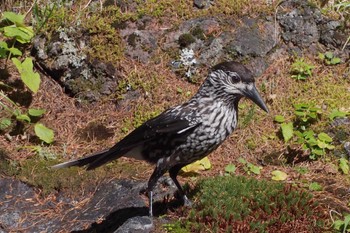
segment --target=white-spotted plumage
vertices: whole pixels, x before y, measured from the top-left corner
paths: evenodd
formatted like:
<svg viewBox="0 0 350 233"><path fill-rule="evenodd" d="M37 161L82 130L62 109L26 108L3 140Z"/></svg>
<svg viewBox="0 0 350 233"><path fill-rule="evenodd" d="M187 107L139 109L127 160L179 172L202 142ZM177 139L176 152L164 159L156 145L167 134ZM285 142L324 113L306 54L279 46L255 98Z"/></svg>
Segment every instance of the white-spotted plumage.
<svg viewBox="0 0 350 233"><path fill-rule="evenodd" d="M155 118L149 120L136 129L111 148L77 160L56 165L55 168L59 168L73 166L87 166L87 169L93 169L122 156L145 160L156 165L156 167L148 182L148 187L150 202L150 215L152 215L152 191L157 181L165 172L169 171L170 176L176 185L185 203L189 205L189 202L176 178L178 173L182 167L206 156L214 150L233 132L237 125L238 117L238 102L242 97L246 97L250 99L265 111L269 111L258 93L254 83L254 79L250 71L244 65L234 62L224 62L213 67L207 78L194 96L187 102L169 109L165 111Z"/></svg>

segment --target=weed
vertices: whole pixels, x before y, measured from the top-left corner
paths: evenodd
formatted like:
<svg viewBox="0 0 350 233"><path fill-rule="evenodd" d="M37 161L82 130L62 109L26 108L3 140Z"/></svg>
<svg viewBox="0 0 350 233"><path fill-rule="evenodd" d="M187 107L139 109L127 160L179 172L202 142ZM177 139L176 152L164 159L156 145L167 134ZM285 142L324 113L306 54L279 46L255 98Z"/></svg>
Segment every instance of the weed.
<svg viewBox="0 0 350 233"><path fill-rule="evenodd" d="M291 66L291 72L292 76L291 77L297 80L305 80L309 77L312 76L312 69L315 67L311 65L304 61L304 58L297 58Z"/></svg>
<svg viewBox="0 0 350 233"><path fill-rule="evenodd" d="M350 232L350 214L346 214L344 217L344 220L338 220L334 221L333 226L334 229L338 231L336 232L341 232L343 233Z"/></svg>
<svg viewBox="0 0 350 233"><path fill-rule="evenodd" d="M318 120L322 112L321 109L312 104L300 103L302 104L295 104L294 107L295 111L294 112L295 116L293 122L287 122L283 116L279 115L274 118L276 122L280 123L280 127L283 138L286 143L294 138L293 142L299 144L304 151L309 151L309 158L314 159L320 156L325 154L327 150L333 150L334 146L332 145L333 139L329 135L324 132L321 132L317 134L309 127Z"/></svg>
<svg viewBox="0 0 350 233"><path fill-rule="evenodd" d="M251 163L246 161L245 159L241 158L239 158L238 161L245 166L243 167L246 173L249 174L253 173L254 174L259 175L262 168L261 166L257 166Z"/></svg>
<svg viewBox="0 0 350 233"><path fill-rule="evenodd" d="M327 65L336 65L341 63L341 59L340 58L335 56L332 52L327 52L325 53L319 53L319 59L322 61Z"/></svg>
<svg viewBox="0 0 350 233"><path fill-rule="evenodd" d="M0 41L0 58L11 59L20 74L21 79L26 86L34 93L38 91L40 84L40 75L33 70L33 63L32 58L26 57L23 62L13 56L22 56L22 52L17 48L15 47L16 43L25 44L30 42L34 35L32 27L25 25L24 18L25 16L20 14L16 14L12 12L4 12L1 21L0 31L7 40L7 41L12 44L11 48L6 41ZM7 95L2 92L0 92L2 99L0 102L0 106L18 121L31 123L31 117L41 117L45 112L45 110L35 109L29 109L28 113L22 113L20 109ZM35 126L35 133L39 138L47 143L53 142L53 131L38 122ZM8 128L12 123L9 118L3 117L0 122L1 130Z"/></svg>

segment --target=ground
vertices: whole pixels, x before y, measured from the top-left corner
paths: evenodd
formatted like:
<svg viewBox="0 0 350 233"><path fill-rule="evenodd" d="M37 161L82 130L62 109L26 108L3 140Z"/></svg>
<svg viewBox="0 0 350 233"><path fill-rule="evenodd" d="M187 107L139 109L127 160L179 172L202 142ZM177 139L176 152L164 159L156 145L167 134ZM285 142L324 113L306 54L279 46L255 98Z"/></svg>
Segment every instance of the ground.
<svg viewBox="0 0 350 233"><path fill-rule="evenodd" d="M62 85L62 80L53 79L46 67L35 66L41 77L40 90L35 95L22 86L2 90L19 105L22 111L31 108L45 109L46 113L39 121L54 130L55 136L53 144L46 144L37 139L33 131L34 124L24 124L14 121L10 128L2 131L0 138L1 178L13 177L36 188L39 200L46 204L48 199L64 191L72 199L85 194L86 199L76 199L75 207L84 205L95 191L90 188L107 181L123 179L141 181L147 181L153 170L153 165L140 161L124 158L93 171L86 172L82 169L74 169L67 171L52 171L48 167L58 162L77 158L111 146L140 124L171 106L184 102L194 94L207 73L211 65L203 65L198 68L194 81L186 78L182 69L178 70L169 64L173 61L179 59L179 55L167 37L156 37L156 31L166 30L173 27L169 22L173 22L181 28L187 28L182 22L189 19L205 17L209 14L232 16L237 22L250 23L243 19L248 13L251 19L256 15L273 15L276 5L270 5L256 1L237 1L237 8L233 8L228 1L218 1L215 5L203 10L194 9L186 1L167 3L163 1L157 4L149 1L134 14L136 6L128 1L122 1L127 10L122 10L116 16L111 13L114 8L101 7L105 9L101 14L101 22L94 17L95 10L83 10L84 6L90 7L87 1L77 1L70 10L59 9L44 26L49 36L53 35L57 25L64 24L78 12L86 12L86 21L81 24L92 34L91 47L86 50L89 55L106 63L111 62L117 70L115 91L99 98L88 98L80 93L67 92L67 86ZM223 175L227 165L234 164L236 168L235 175L251 176L257 179L271 180L271 171L280 170L288 175L284 182L312 193L315 200L319 202L325 217L326 228L331 232L333 219L340 218L350 211L348 198L350 181L349 175L342 172L339 166L339 155L349 158L344 149L344 141L349 141L349 124L336 125L328 117L334 108L349 113L350 99L349 63L347 58L337 65L327 65L314 54L302 53L305 62L313 65L312 75L304 81L291 78L291 69L298 56L284 53L280 55L275 51L269 53L261 50L262 54L246 56L268 56L272 53L276 56L269 59L268 66L257 79L257 86L268 105L270 113L266 114L247 100L240 102L239 127L218 149L209 156L211 168L194 174L185 174L179 179L182 184L189 184L190 189L195 187L198 181L203 178ZM302 145L295 140L288 143L283 141L279 125L275 120L275 115L283 115L286 121L293 121L296 125L293 103L312 103L321 109L318 120L309 127L318 133L325 132L332 136L336 148L319 157L315 160L309 159L310 151L302 149ZM12 63L3 59L0 64L1 80L9 85L15 85L21 77ZM153 29L153 36L159 39L155 47L151 36L135 35L122 28L124 23L128 23L128 28L135 26L141 30L142 26ZM225 29L209 22L204 34L219 38ZM166 215L172 220L178 220L186 212L181 208L167 211ZM240 162L242 158L260 168L258 175L247 169L247 165ZM165 231L160 220L156 225L156 232ZM309 185L315 182L321 185L321 189L313 190ZM139 59L135 59L135 53L124 54L120 51L138 51ZM199 40L198 31L191 32L196 39L190 38L190 42ZM137 48L140 44L153 49L145 54L143 48ZM99 2L93 0L94 8L99 10ZM114 46L118 43L118 48L103 47L109 43ZM32 44L24 49L29 56ZM110 37L109 32L116 34L121 29L121 34ZM170 49L157 45L163 43L169 45ZM14 3L7 1L8 10ZM107 36L97 36L102 30ZM149 15L151 19L145 19L140 16ZM119 25L115 27L107 26L114 23ZM258 63L247 62L250 66ZM183 40L181 46L188 45ZM36 57L38 64L41 58ZM42 33L43 27L37 32ZM31 99L28 104L28 94Z"/></svg>

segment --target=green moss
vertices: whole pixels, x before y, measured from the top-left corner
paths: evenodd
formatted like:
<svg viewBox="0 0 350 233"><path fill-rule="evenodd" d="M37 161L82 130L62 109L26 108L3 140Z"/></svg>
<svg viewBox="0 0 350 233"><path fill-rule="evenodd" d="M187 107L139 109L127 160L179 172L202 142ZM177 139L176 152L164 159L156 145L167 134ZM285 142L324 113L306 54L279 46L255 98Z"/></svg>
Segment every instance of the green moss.
<svg viewBox="0 0 350 233"><path fill-rule="evenodd" d="M9 176L13 176L17 174L18 173L17 164L17 163L13 161L8 158L7 153L5 150L0 149L0 174L3 174Z"/></svg>
<svg viewBox="0 0 350 233"><path fill-rule="evenodd" d="M135 34L137 33L133 33L129 35L127 41L130 46L135 47L136 47L137 43L137 40L139 40L139 35Z"/></svg>
<svg viewBox="0 0 350 233"><path fill-rule="evenodd" d="M321 230L320 224L315 222L321 219L322 215L317 203L314 203L310 194L293 188L289 185L278 182L274 182L243 177L236 177L226 176L206 179L198 183L197 190L193 199L198 200L195 204L193 209L189 213L187 219L179 221L183 224L183 229L189 229L193 232L202 232L209 228L211 232L235 232L239 229L246 232L268 232L270 227L277 229L278 226L285 226L289 224L303 223L310 231L316 229Z"/></svg>
<svg viewBox="0 0 350 233"><path fill-rule="evenodd" d="M190 33L195 37L201 40L205 40L206 37L204 32L202 28L198 25L197 25L192 29L191 29Z"/></svg>
<svg viewBox="0 0 350 233"><path fill-rule="evenodd" d="M195 38L190 34L189 33L185 33L185 34L180 35L178 41L179 45L182 47L186 47L191 44L195 42Z"/></svg>
<svg viewBox="0 0 350 233"><path fill-rule="evenodd" d="M96 58L99 60L106 62L110 62L114 63L122 58L123 56L124 45L118 31L112 27L112 22L115 20L111 17L100 17L102 16L97 14L90 17L83 25L84 28L89 31L90 37L90 45L87 51L92 58Z"/></svg>

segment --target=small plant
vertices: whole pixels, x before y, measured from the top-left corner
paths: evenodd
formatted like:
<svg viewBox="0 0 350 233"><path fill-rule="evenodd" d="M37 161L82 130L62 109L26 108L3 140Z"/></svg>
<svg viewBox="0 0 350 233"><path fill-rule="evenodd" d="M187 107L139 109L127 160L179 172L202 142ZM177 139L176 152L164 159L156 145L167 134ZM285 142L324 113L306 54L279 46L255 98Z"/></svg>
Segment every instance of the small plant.
<svg viewBox="0 0 350 233"><path fill-rule="evenodd" d="M330 121L331 120L334 120L334 118L341 117L345 117L350 114L348 113L350 112L347 112L341 111L337 109L333 109L329 116Z"/></svg>
<svg viewBox="0 0 350 233"><path fill-rule="evenodd" d="M258 175L260 174L262 168L261 166L257 166L251 163L246 161L245 159L241 158L239 158L238 161L245 166L243 167L246 173L250 175L252 173Z"/></svg>
<svg viewBox="0 0 350 233"><path fill-rule="evenodd" d="M327 52L325 53L319 53L319 59L322 61L327 65L336 65L341 63L341 59L340 58L335 56L332 52Z"/></svg>
<svg viewBox="0 0 350 233"><path fill-rule="evenodd" d="M334 221L333 226L334 229L338 231L337 232L345 233L350 232L350 214L346 214L344 217L344 220L338 220Z"/></svg>
<svg viewBox="0 0 350 233"><path fill-rule="evenodd" d="M236 170L236 166L233 164L228 164L225 168L225 175L232 175L234 174Z"/></svg>
<svg viewBox="0 0 350 233"><path fill-rule="evenodd" d="M344 174L348 175L349 173L350 167L349 169L349 164L348 160L344 158L340 158L339 161L339 168L342 172Z"/></svg>
<svg viewBox="0 0 350 233"><path fill-rule="evenodd" d="M314 159L325 154L327 150L333 150L332 139L327 133L321 132L317 134L312 130L310 128L311 125L318 120L322 112L320 108L317 107L312 104L300 103L302 104L295 104L294 107L295 111L294 112L295 116L293 122L287 122L283 116L279 115L275 116L275 121L280 124L280 128L283 138L286 143L292 140L292 143L296 143L300 145L302 149L309 152L309 158Z"/></svg>
<svg viewBox="0 0 350 233"><path fill-rule="evenodd" d="M293 64L291 66L291 72L292 76L291 77L298 80L305 80L309 77L312 76L312 69L315 67L309 64L304 61L304 58L297 58Z"/></svg>
<svg viewBox="0 0 350 233"><path fill-rule="evenodd" d="M11 12L4 12L1 21L0 32L6 41L0 41L0 58L6 59L6 63L10 58L17 69L23 82L31 92L35 93L39 90L40 84L40 75L33 70L33 62L31 58L27 57L22 62L15 56L22 56L22 52L16 46L18 43L25 44L30 42L34 35L32 27L26 25L24 21L25 16ZM42 109L29 109L28 112L24 113L17 104L7 97L6 93L0 92L1 99L0 102L0 106L12 117L19 121L26 123L31 123L33 117L34 118L41 117L46 111ZM34 130L37 136L46 143L53 143L53 131L42 124L38 123L34 125ZM12 120L6 117L0 118L0 130L4 130L12 125ZM6 84L2 83L2 85L7 86Z"/></svg>

